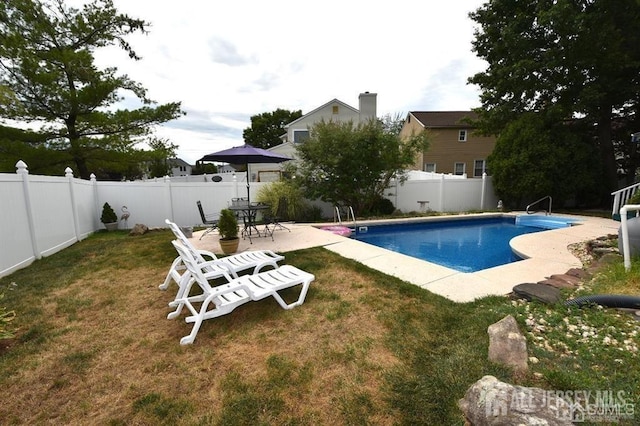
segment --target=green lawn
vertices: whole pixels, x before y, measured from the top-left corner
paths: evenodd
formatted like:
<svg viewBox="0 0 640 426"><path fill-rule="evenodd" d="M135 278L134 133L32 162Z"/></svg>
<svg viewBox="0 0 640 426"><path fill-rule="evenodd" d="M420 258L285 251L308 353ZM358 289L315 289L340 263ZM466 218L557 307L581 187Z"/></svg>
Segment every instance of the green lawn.
<svg viewBox="0 0 640 426"><path fill-rule="evenodd" d="M223 317L205 322L193 345L179 346L179 339L191 330L183 319L166 320L176 286L165 292L157 290L175 256L169 231L155 231L136 238L121 232L102 232L0 280L1 305L17 313L10 325L17 328L15 339L0 341L0 386L3 390L0 418L3 424L181 424L186 425L273 424L282 425L359 424L464 425L457 403L470 385L488 373L511 383L554 390L610 390L623 393L640 411L639 322L627 314L595 308L581 309L519 302L500 296L460 305L319 248L286 253L286 262L317 275L303 306L284 312L273 300L252 302ZM488 326L509 314L514 315L527 337L531 369L520 376L487 360ZM582 293L620 292L640 295L640 262L627 274L620 259L601 271ZM620 424L638 424L638 414Z"/></svg>

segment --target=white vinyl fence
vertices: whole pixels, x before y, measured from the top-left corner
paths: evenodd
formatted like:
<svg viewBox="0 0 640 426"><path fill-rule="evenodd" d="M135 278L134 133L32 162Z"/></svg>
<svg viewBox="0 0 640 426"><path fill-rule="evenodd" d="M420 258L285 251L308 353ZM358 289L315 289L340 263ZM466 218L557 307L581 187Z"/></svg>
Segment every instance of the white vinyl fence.
<svg viewBox="0 0 640 426"><path fill-rule="evenodd" d="M181 226L198 226L202 223L195 202L200 200L206 213L216 213L228 206L232 197L246 197L246 182L224 180L220 182L202 180L198 182L175 182L168 178L151 181L119 182L99 182L94 177L89 181L73 177L72 169L66 168L64 177L30 175L26 164L21 161L16 164L16 174L0 174L0 278L30 264L35 260L61 250L104 227L99 220L104 202L108 202L120 217L125 205L130 215L128 219L118 222L121 229L130 228L138 222L149 227L165 227L164 221L167 217ZM398 209L406 212L426 210L447 211L491 210L496 208L497 202L489 176L481 179L452 178L440 174L436 179L410 180L387 191L386 195ZM255 199L261 187L269 183L252 182L250 186L251 198ZM320 203L325 217L332 217L332 207Z"/></svg>

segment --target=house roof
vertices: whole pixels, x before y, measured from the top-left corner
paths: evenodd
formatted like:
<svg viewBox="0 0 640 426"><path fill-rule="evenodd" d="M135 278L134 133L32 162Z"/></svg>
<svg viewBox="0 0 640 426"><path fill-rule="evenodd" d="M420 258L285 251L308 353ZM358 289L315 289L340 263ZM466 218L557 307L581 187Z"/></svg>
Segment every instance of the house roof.
<svg viewBox="0 0 640 426"><path fill-rule="evenodd" d="M285 129L294 124L298 122L324 108L334 103L337 103L344 107L352 110L353 112L357 113L360 111L357 109L352 107L336 98L335 98L330 101L301 116L301 117L285 125Z"/></svg>
<svg viewBox="0 0 640 426"><path fill-rule="evenodd" d="M462 122L462 120L466 118L475 120L479 117L475 112L471 111L412 111L408 113L417 119L421 123L423 127L434 128L438 128L461 127L462 124L466 127L474 127Z"/></svg>
<svg viewBox="0 0 640 426"><path fill-rule="evenodd" d="M187 166L191 167L192 166L180 158L173 158L168 160L170 161L170 162L173 167L186 166Z"/></svg>

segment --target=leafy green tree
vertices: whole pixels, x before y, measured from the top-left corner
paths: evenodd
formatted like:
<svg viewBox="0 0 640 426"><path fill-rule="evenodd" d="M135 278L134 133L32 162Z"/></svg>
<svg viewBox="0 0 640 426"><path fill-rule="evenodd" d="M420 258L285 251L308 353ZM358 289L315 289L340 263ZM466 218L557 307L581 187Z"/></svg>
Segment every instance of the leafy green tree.
<svg viewBox="0 0 640 426"><path fill-rule="evenodd" d="M100 71L94 64L94 50L108 46L119 46L133 60L141 59L125 39L127 35L138 32L146 33L147 22L116 12L112 0L95 0L79 9L65 7L63 0L12 0L0 3L0 117L28 123L44 123L39 132L41 136L30 141L27 150L38 149L53 163L71 162L77 174L86 179L92 172L99 176L121 176L139 172L138 163L146 154L138 146L148 140L154 126L181 117L180 103L157 104L147 97L145 88L125 75L116 75L117 69L111 66ZM124 99L125 94L132 95L142 103L137 109L113 109L114 104ZM165 146L163 152L171 152L171 146Z"/></svg>
<svg viewBox="0 0 640 426"><path fill-rule="evenodd" d="M496 141L496 146L488 158L488 165L491 170L494 188L499 197L511 208L522 208L529 203L548 195L552 196L554 205L560 205L570 201L578 204L587 205L598 199L600 167L596 149L591 142L580 138L580 132L572 128L576 123L558 123L545 119L542 115L534 113L525 113L507 125Z"/></svg>
<svg viewBox="0 0 640 426"><path fill-rule="evenodd" d="M387 114L383 116L379 119L381 122L385 131L395 135L399 135L405 123L405 115L401 113L396 113L394 114Z"/></svg>
<svg viewBox="0 0 640 426"><path fill-rule="evenodd" d="M157 138L152 138L148 143L151 149L148 153L142 153L147 158L148 168L148 178L169 176L172 168L171 159L175 157L175 151L177 147L170 142L169 140Z"/></svg>
<svg viewBox="0 0 640 426"><path fill-rule="evenodd" d="M302 116L301 110L295 111L290 111L279 108L272 112L268 112L257 115L251 116L251 126L243 130L243 137L245 142L253 146L265 149L278 145L282 143L281 136L286 133L285 126L295 120Z"/></svg>
<svg viewBox="0 0 640 426"><path fill-rule="evenodd" d="M416 154L428 148L428 140L426 131L402 142L398 135L388 131L380 120L372 120L364 124L355 125L351 122L319 122L310 129L310 138L297 146L297 152L301 162L298 168L296 177L304 188L306 197L313 199L317 198L333 204L353 207L358 214L367 214L383 195L393 177L404 179L403 170L413 164Z"/></svg>
<svg viewBox="0 0 640 426"><path fill-rule="evenodd" d="M192 169L191 175L195 175L209 174L218 173L218 168L216 164L210 163L196 162L196 163Z"/></svg>
<svg viewBox="0 0 640 426"><path fill-rule="evenodd" d="M469 15L479 25L472 45L477 55L488 63L486 71L474 75L469 81L480 86L482 107L477 110L480 116L480 126L485 134L499 134L523 113L534 111L562 121L569 119L581 119L586 124L572 129L582 131L581 139L593 135L594 145L598 150L603 172L603 195L608 198L608 194L617 187L616 145L629 143L628 136L638 124L638 105L640 98L640 32L635 30L640 19L640 3L636 0L611 1L607 0L493 0ZM627 136L621 141L615 132L622 130ZM556 144L562 144L564 140L556 139Z"/></svg>

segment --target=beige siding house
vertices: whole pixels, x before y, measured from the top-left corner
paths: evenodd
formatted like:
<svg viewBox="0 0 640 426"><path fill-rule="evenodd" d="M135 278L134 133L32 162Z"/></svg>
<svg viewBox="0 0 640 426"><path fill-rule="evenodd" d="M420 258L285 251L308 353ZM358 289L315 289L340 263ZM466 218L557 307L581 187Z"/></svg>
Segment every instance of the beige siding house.
<svg viewBox="0 0 640 426"><path fill-rule="evenodd" d="M489 174L486 160L495 147L495 137L487 137L474 134L474 127L464 122L466 118L474 119L478 117L473 111L445 111L439 112L413 111L408 114L400 134L401 138L408 138L412 134L428 130L431 136L431 143L428 149L418 156L416 160L415 169L430 172L460 175L466 175L470 177L482 177L483 172Z"/></svg>
<svg viewBox="0 0 640 426"><path fill-rule="evenodd" d="M377 118L377 93L364 92L359 95L359 108L357 109L337 99L332 100L305 114L301 117L285 126L287 132L281 136L283 143L268 150L292 158L296 158L296 144L303 143L309 136L309 130L317 123L322 121L345 122L351 121L355 124L363 123L369 120ZM259 181L277 181L283 164L254 164L250 165L251 174L253 179Z"/></svg>

